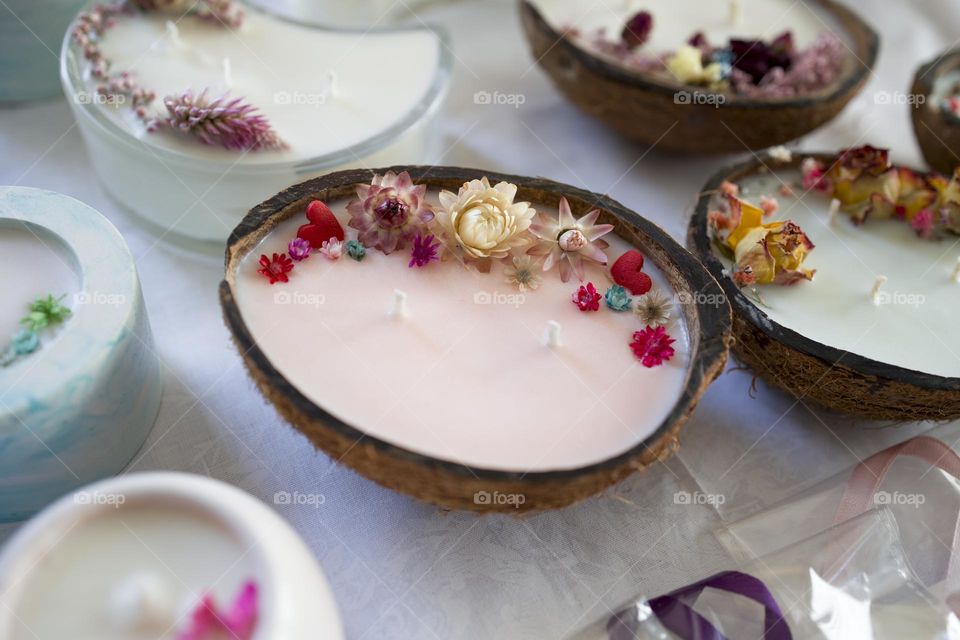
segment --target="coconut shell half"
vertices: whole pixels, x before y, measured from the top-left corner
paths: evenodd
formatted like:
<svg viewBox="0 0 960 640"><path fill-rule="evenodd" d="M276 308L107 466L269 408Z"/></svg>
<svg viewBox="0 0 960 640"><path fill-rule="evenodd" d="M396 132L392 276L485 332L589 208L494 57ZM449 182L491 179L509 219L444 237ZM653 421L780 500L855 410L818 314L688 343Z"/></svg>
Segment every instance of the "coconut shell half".
<svg viewBox="0 0 960 640"><path fill-rule="evenodd" d="M383 169L342 171L295 185L253 208L230 236L226 253L225 278L220 285L220 298L225 321L249 372L265 397L274 405L286 421L309 438L316 447L365 476L389 488L449 508L484 512L501 511L514 513L562 507L596 493L632 473L644 469L671 456L678 448L680 430L709 384L723 371L728 353L730 311L723 299L719 284L693 256L656 225L609 198L549 180L446 167L399 166ZM575 216L599 207L602 222L615 225L615 233L638 249L663 272L672 288L691 302L678 305L690 332L689 364L685 386L666 418L647 439L614 457L581 468L527 473L467 467L450 460L438 459L371 436L309 400L283 377L283 367L266 358L247 326L236 300L236 275L242 260L278 223L293 216L301 216L307 204L314 199L329 201L354 195L356 184L369 183L375 174L408 171L415 183L456 191L465 181L487 176L492 182L507 181L520 187L516 199L557 207L561 196L567 197ZM522 505L477 502L477 492L523 494ZM694 296L695 291L712 295Z"/></svg>
<svg viewBox="0 0 960 640"><path fill-rule="evenodd" d="M812 3L831 15L845 33L841 34L851 51L841 78L829 88L818 93L791 99L765 100L723 94L724 101L689 99L694 94L710 94L703 89L661 80L628 68L589 51L552 26L530 0L520 0L520 10L523 26L534 58L542 67L562 94L582 111L596 118L629 139L670 151L689 153L722 153L765 148L799 138L834 118L863 87L876 60L879 47L879 36L851 9L830 0L816 0Z"/></svg>
<svg viewBox="0 0 960 640"><path fill-rule="evenodd" d="M820 343L771 320L762 308L749 299L726 273L724 265L716 255L708 224L708 213L712 198L724 181L738 182L749 176L766 171L799 168L803 158L795 157L786 163L770 158L756 159L720 169L704 186L688 229L688 245L722 286L733 310L733 351L737 358L770 384L786 391L796 398L843 414L870 419L894 421L947 420L960 417L960 378L934 375L875 360ZM814 157L828 165L836 160L836 154L806 153L802 157Z"/></svg>

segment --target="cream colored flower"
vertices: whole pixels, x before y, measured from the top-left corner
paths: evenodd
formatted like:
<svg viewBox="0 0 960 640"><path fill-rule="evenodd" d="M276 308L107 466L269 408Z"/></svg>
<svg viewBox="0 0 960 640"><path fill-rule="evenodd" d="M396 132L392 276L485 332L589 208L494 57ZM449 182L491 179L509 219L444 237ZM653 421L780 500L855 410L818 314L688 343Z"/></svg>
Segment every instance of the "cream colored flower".
<svg viewBox="0 0 960 640"><path fill-rule="evenodd" d="M686 84L716 84L722 80L722 66L717 63L712 63L704 67L702 63L702 53L700 49L689 45L683 45L672 56L666 60L666 68L675 78L679 82Z"/></svg>
<svg viewBox="0 0 960 640"><path fill-rule="evenodd" d="M672 304L669 298L658 290L654 290L636 298L633 309L635 313L643 325L655 328L659 326L664 326L669 323L672 310Z"/></svg>
<svg viewBox="0 0 960 640"><path fill-rule="evenodd" d="M512 257L512 265L505 268L504 272L507 282L516 286L521 293L526 292L526 290L536 290L542 282L542 278L540 275L541 269L531 256L524 255Z"/></svg>
<svg viewBox="0 0 960 640"><path fill-rule="evenodd" d="M477 262L480 271L489 271L491 259L504 259L512 250L525 248L532 240L527 231L536 212L529 202L514 202L517 186L503 181L491 187L487 177L465 183L460 189L458 195L448 191L440 191L439 198L442 208L437 214L436 219L443 231L447 246L452 248L466 260Z"/></svg>

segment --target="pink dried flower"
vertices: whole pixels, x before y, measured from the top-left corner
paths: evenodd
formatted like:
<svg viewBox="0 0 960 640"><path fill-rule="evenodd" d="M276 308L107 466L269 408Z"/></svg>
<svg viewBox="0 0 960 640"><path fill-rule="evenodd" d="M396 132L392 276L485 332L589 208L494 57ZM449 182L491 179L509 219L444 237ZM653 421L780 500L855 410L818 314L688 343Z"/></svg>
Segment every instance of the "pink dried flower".
<svg viewBox="0 0 960 640"><path fill-rule="evenodd" d="M434 235L429 235L425 237L418 233L414 238L410 261L407 267L423 267L433 261L439 260L438 250L441 246L441 242L434 243Z"/></svg>
<svg viewBox="0 0 960 640"><path fill-rule="evenodd" d="M359 231L358 240L367 247L379 248L385 255L405 247L415 234L434 218L433 210L425 201L426 185L414 185L407 171L397 174L389 170L384 176L375 175L370 185L357 185L358 199L350 202L346 207L351 216L348 226Z"/></svg>
<svg viewBox="0 0 960 640"><path fill-rule="evenodd" d="M929 239L933 236L935 229L935 217L931 209L925 208L916 213L910 221L910 225L916 232L918 236L925 239Z"/></svg>
<svg viewBox="0 0 960 640"><path fill-rule="evenodd" d="M585 274L584 260L592 261L602 264L607 264L607 257L603 250L610 245L600 238L614 229L612 224L595 224L601 212L596 208L578 219L574 217L566 197L560 197L558 216L555 218L543 212L538 213L534 223L529 226L530 232L539 239L538 243L527 251L529 255L546 256L543 266L544 272L549 270L558 262L561 280L566 283L573 273L582 281Z"/></svg>
<svg viewBox="0 0 960 640"><path fill-rule="evenodd" d="M763 209L764 216L770 216L777 212L779 208L779 203L776 198L770 197L763 194L760 199L760 204L762 211Z"/></svg>
<svg viewBox="0 0 960 640"><path fill-rule="evenodd" d="M808 157L803 160L801 164L802 182L803 188L808 191L814 190L823 193L830 194L833 190L832 182L827 176L823 164L814 158Z"/></svg>
<svg viewBox="0 0 960 640"><path fill-rule="evenodd" d="M233 640L252 640L258 617L258 590L255 582L247 581L234 601L229 611L220 611L210 595L205 596L192 613L188 628L178 634L177 640L214 640L218 638L229 638Z"/></svg>
<svg viewBox="0 0 960 640"><path fill-rule="evenodd" d="M676 341L667 334L663 326L654 327L647 326L644 330L635 332L630 346L634 354L646 368L651 368L660 365L664 362L670 360L675 354L675 350L671 345Z"/></svg>
<svg viewBox="0 0 960 640"><path fill-rule="evenodd" d="M169 96L164 99L164 104L169 114L166 118L159 118L150 123L149 130L154 131L167 127L195 137L205 144L240 151L253 151L271 149L283 149L287 146L278 136L265 117L253 106L243 102L243 97L229 98L226 94L212 101L208 99L206 89L196 96L191 90L177 96Z"/></svg>
<svg viewBox="0 0 960 640"><path fill-rule="evenodd" d="M343 244L338 238L332 238L323 242L319 251L326 259L333 261L339 260L343 253Z"/></svg>
<svg viewBox="0 0 960 640"><path fill-rule="evenodd" d="M720 184L720 189L721 193L728 196L737 197L739 194L739 186L732 182L725 180Z"/></svg>
<svg viewBox="0 0 960 640"><path fill-rule="evenodd" d="M769 68L759 81L751 72L760 72L760 66L751 68L749 72L739 68L734 68L731 73L731 83L738 94L756 98L783 99L811 93L824 89L832 84L839 78L848 53L843 43L832 33L825 31L820 33L815 42L807 48L793 54L790 63L787 67L776 65Z"/></svg>
<svg viewBox="0 0 960 640"><path fill-rule="evenodd" d="M779 188L779 192L781 196L788 197L795 197L795 193L793 187L787 183L783 183Z"/></svg>
<svg viewBox="0 0 960 640"><path fill-rule="evenodd" d="M311 250L311 246L309 242L299 237L292 240L288 245L288 251L290 258L298 262L306 259L310 256Z"/></svg>
<svg viewBox="0 0 960 640"><path fill-rule="evenodd" d="M577 291L572 297L573 304L576 304L581 311L598 311L601 296L591 281L585 285L581 285Z"/></svg>

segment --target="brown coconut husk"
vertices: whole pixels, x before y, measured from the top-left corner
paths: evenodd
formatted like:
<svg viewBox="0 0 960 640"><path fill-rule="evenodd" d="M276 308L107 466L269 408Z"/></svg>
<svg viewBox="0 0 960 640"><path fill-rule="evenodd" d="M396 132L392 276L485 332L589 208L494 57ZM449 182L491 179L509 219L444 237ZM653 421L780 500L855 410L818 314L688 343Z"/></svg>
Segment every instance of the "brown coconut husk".
<svg viewBox="0 0 960 640"><path fill-rule="evenodd" d="M955 167L960 166L960 123L952 120L942 112L938 105L927 103L933 91L936 80L941 76L960 68L960 49L953 49L943 53L935 59L919 67L915 75L911 89L911 95L914 99L911 115L915 135L927 164L936 171L946 175L952 175ZM924 96L922 104L918 96Z"/></svg>
<svg viewBox="0 0 960 640"><path fill-rule="evenodd" d="M748 176L769 170L798 168L804 157L815 157L828 165L836 159L836 154L806 153L787 162L780 162L772 158L744 162L720 170L705 184L688 229L688 245L719 282L730 302L734 315L732 351L738 359L768 383L784 390L799 400L852 416L889 421L949 420L960 417L960 379L929 374L874 360L819 343L771 320L763 310L747 297L724 271L724 266L716 255L708 225L708 215L711 199L724 181L737 182Z"/></svg>
<svg viewBox="0 0 960 640"><path fill-rule="evenodd" d="M807 96L782 100L762 100L726 94L723 104L677 104L677 92L710 93L690 86L658 80L589 52L549 24L531 1L521 0L520 9L523 25L534 58L543 68L563 95L582 111L600 120L629 139L670 151L701 154L706 153L739 152L745 149L761 149L799 138L835 117L863 87L876 60L879 47L879 36L852 10L831 0L814 0L844 31L852 52L842 77L829 89Z"/></svg>
<svg viewBox="0 0 960 640"><path fill-rule="evenodd" d="M225 279L220 286L220 298L225 321L249 372L264 396L276 407L281 416L329 456L384 486L448 508L487 512L499 511L517 513L562 507L603 490L628 475L669 458L678 448L681 428L710 383L723 371L728 353L730 312L726 304L705 304L697 300L722 300L722 289L697 260L659 227L609 198L544 179L497 174L468 169L445 167L397 166L383 169L342 171L295 185L252 209L230 236L226 253ZM389 171L408 171L415 182L437 188L456 190L466 181L486 176L492 181L509 181L519 186L518 199L557 207L561 196L566 196L574 213L581 214L600 207L602 222L614 224L616 233L642 251L664 274L677 293L707 292L708 298L689 296L693 303L678 305L691 334L690 370L685 388L665 420L648 439L617 456L579 469L524 473L477 468L427 456L368 435L307 399L284 378L282 370L263 355L244 321L235 299L236 273L241 260L282 220L301 215L313 198L327 201L354 195L356 184L369 183L374 175ZM474 497L479 493L523 494L522 505L484 503Z"/></svg>

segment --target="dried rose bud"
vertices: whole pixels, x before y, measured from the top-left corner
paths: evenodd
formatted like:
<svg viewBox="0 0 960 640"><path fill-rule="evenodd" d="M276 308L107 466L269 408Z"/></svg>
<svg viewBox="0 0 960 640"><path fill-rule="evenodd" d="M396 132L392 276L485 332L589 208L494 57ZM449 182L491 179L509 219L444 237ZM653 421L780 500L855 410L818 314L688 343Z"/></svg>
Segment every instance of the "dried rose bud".
<svg viewBox="0 0 960 640"><path fill-rule="evenodd" d="M651 14L646 11L641 11L627 21L621 34L621 37L624 43L628 48L633 49L642 45L648 40L653 27L653 19Z"/></svg>

